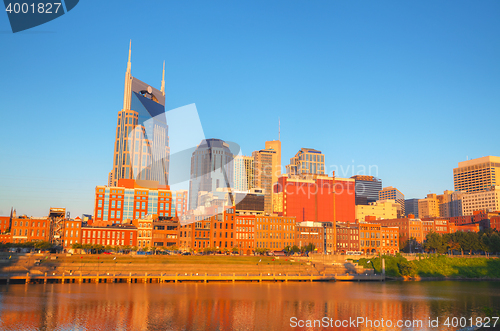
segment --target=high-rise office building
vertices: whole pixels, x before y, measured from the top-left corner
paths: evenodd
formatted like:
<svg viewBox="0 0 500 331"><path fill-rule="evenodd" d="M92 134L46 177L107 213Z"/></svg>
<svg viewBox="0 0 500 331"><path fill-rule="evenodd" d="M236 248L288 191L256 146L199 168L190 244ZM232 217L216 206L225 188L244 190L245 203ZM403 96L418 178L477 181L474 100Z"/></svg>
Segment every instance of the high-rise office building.
<svg viewBox="0 0 500 331"><path fill-rule="evenodd" d="M265 197L264 204L264 213L272 213L272 198L273 200L272 193L273 185L272 181L273 159L275 159L276 150L264 149L259 151L255 151L251 154L254 160L254 187L263 189Z"/></svg>
<svg viewBox="0 0 500 331"><path fill-rule="evenodd" d="M201 192L216 192L218 188L232 189L233 185L233 155L227 143L219 139L207 139L201 141L192 155L191 160L191 165L189 189L189 209L192 210L198 208L198 197Z"/></svg>
<svg viewBox="0 0 500 331"><path fill-rule="evenodd" d="M350 177L355 180L355 199L356 205L367 205L372 202L376 202L378 199L378 194L382 189L382 181L374 176L357 175Z"/></svg>
<svg viewBox="0 0 500 331"><path fill-rule="evenodd" d="M404 194L401 193L398 189L391 186L383 188L380 192L379 190L379 200L395 200L395 202L400 204L401 206L401 215L405 215L405 203Z"/></svg>
<svg viewBox="0 0 500 331"><path fill-rule="evenodd" d="M484 191L492 186L496 186L500 185L500 157L492 156L486 156L480 158L459 162L458 167L453 169L455 191L469 192L467 193Z"/></svg>
<svg viewBox="0 0 500 331"><path fill-rule="evenodd" d="M325 174L325 160L324 156L320 151L308 148L301 148L294 157L290 158L290 164L286 166L287 174L292 175L317 174Z"/></svg>
<svg viewBox="0 0 500 331"><path fill-rule="evenodd" d="M405 217L408 217L408 215L413 214L415 218L419 218L418 207L418 203L419 199L406 199L405 202Z"/></svg>
<svg viewBox="0 0 500 331"><path fill-rule="evenodd" d="M236 155L233 161L234 163L233 180L234 190L241 191L248 191L254 187L254 161L253 157L240 155Z"/></svg>
<svg viewBox="0 0 500 331"><path fill-rule="evenodd" d="M125 82L123 108L118 114L115 141L113 164L113 169L108 176L108 187L116 186L119 179L154 180L161 185L168 185L169 163L169 148L168 127L165 114L165 97L164 68L162 77L161 90L154 88L131 75L131 47L129 52Z"/></svg>
<svg viewBox="0 0 500 331"><path fill-rule="evenodd" d="M176 217L174 216L180 217L186 214L188 206L188 191L186 190L178 190L176 191L172 191L172 206L171 217Z"/></svg>
<svg viewBox="0 0 500 331"><path fill-rule="evenodd" d="M465 193L461 192L457 192L445 190L443 194L436 196L438 202L439 212L439 217L453 217L462 216L462 199Z"/></svg>
<svg viewBox="0 0 500 331"><path fill-rule="evenodd" d="M476 212L481 211L486 211L491 212L500 211L500 186L493 186L488 189L484 191L465 194L463 196L462 204L463 212L462 210L463 216L467 216L472 215Z"/></svg>
<svg viewBox="0 0 500 331"><path fill-rule="evenodd" d="M266 141L265 144L265 149L268 150L273 150L276 152L273 156L272 165L273 169L272 170L272 185L274 185L278 180L278 179L281 175L281 141L279 140L275 140L271 141Z"/></svg>
<svg viewBox="0 0 500 331"><path fill-rule="evenodd" d="M439 202L436 194L427 194L427 197L418 201L418 211L419 217L423 218L427 218L438 217L440 216Z"/></svg>

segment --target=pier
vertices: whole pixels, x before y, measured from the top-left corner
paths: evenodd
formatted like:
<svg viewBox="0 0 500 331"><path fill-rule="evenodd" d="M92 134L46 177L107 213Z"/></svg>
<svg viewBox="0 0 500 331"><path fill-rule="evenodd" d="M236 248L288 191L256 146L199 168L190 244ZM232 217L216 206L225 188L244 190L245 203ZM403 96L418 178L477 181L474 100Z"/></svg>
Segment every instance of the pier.
<svg viewBox="0 0 500 331"><path fill-rule="evenodd" d="M0 284L29 284L66 283L165 283L192 282L200 282L204 283L213 282L301 282L310 282L361 281L385 281L385 275L361 274L350 275L324 274L303 274L265 273L220 273L216 274L210 273L117 273L93 273L87 274L75 272L77 273L46 273L42 275L26 273L22 274L0 274Z"/></svg>

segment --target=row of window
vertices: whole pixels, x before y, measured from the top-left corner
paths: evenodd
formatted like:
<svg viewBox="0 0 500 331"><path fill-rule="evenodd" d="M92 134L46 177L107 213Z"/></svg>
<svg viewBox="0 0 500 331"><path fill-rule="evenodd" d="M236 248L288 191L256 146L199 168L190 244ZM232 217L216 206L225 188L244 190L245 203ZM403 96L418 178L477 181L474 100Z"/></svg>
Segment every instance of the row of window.
<svg viewBox="0 0 500 331"><path fill-rule="evenodd" d="M14 229L13 231L13 235L15 236L17 235L22 236L23 231L22 231L23 229ZM24 237L28 235L28 229L24 229ZM40 230L36 230L36 234L37 237L40 236ZM35 236L35 234L34 230L31 230L31 235L32 237ZM42 230L42 237L46 236L45 235L45 230Z"/></svg>
<svg viewBox="0 0 500 331"><path fill-rule="evenodd" d="M105 231L95 230L93 231L83 231L83 235L82 238L93 238L101 238L101 234L102 234L102 238L106 238L106 232L107 234L107 238L119 238L121 233L121 239L125 238L125 231ZM133 239L133 232L130 232L130 239Z"/></svg>

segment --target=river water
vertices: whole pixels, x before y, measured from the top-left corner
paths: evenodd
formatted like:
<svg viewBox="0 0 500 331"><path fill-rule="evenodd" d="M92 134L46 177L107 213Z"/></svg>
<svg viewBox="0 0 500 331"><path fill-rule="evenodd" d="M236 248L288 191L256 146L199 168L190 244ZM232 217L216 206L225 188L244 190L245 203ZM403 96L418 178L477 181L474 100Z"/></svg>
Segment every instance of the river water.
<svg viewBox="0 0 500 331"><path fill-rule="evenodd" d="M321 330L458 330L461 322L470 326L471 316L473 323L486 316L484 307L500 311L500 282L467 282L438 281L434 282L389 282L363 283L347 282L325 283L231 283L95 284L0 285L0 330ZM500 330L499 322L489 330ZM434 325L429 326L429 320L433 321Z"/></svg>

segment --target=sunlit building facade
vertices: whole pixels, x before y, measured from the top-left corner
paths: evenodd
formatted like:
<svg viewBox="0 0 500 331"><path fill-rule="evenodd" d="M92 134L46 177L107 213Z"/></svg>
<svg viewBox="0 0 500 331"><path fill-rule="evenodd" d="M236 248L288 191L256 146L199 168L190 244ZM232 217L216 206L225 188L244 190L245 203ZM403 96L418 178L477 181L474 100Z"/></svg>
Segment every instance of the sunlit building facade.
<svg viewBox="0 0 500 331"><path fill-rule="evenodd" d="M191 165L189 189L189 209L194 211L199 205L199 195L203 192L216 192L218 188L231 189L233 186L233 155L227 143L219 139L207 139L201 141L192 155L191 160Z"/></svg>
<svg viewBox="0 0 500 331"><path fill-rule="evenodd" d="M253 157L240 155L236 155L233 161L234 163L233 178L234 190L241 191L248 191L254 187L254 161Z"/></svg>
<svg viewBox="0 0 500 331"><path fill-rule="evenodd" d="M167 186L145 187L140 184L152 184L148 181L144 182L121 179L116 187L97 186L95 190L95 196L94 219L92 225L97 226L107 226L115 224L124 224L136 219L144 218L148 215L156 215L161 219L167 217L171 217L172 199L171 192Z"/></svg>
<svg viewBox="0 0 500 331"><path fill-rule="evenodd" d="M164 67L162 80L161 91L139 80L131 75L131 50L130 48L125 81L123 108L118 114L115 138L115 144L113 162L113 169L108 176L108 187L117 186L120 179L152 180L156 181L161 185L168 185L169 163L170 152L169 148L168 127L165 114L165 100Z"/></svg>
<svg viewBox="0 0 500 331"><path fill-rule="evenodd" d="M455 191L469 192L468 193L484 191L492 186L500 186L500 157L494 156L486 156L480 158L459 162L458 167L453 169L454 183Z"/></svg>
<svg viewBox="0 0 500 331"><path fill-rule="evenodd" d="M315 174L321 175L325 173L325 159L323 154L319 151L314 149L308 148L301 148L294 157L290 158L290 164L286 166L287 174L292 175Z"/></svg>
<svg viewBox="0 0 500 331"><path fill-rule="evenodd" d="M404 194L401 193L398 189L391 186L382 189L379 193L378 199L381 200L395 200L397 204L398 203L400 204L401 208L401 214L405 216L405 199Z"/></svg>

